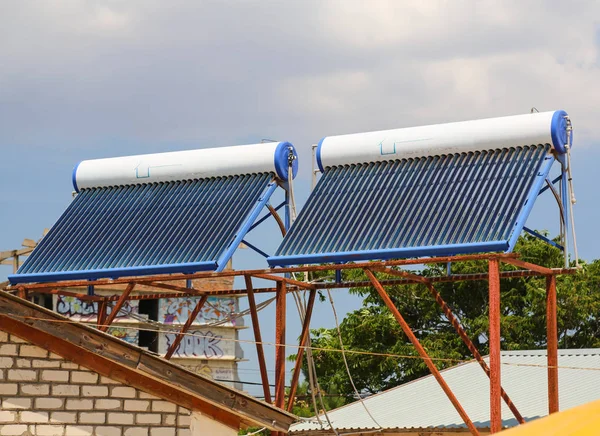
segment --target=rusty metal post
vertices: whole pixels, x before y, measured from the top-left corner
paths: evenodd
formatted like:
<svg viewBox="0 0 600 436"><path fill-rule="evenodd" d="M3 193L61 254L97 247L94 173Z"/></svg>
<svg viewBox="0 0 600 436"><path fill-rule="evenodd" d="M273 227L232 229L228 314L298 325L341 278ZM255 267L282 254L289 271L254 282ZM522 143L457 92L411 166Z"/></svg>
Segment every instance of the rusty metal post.
<svg viewBox="0 0 600 436"><path fill-rule="evenodd" d="M316 298L316 289L310 290L310 292L300 338L300 346L297 353L294 369L291 381L289 397L287 407L287 412L292 410L300 374L301 370L304 352L304 348L308 342L310 323L315 300Z"/></svg>
<svg viewBox="0 0 600 436"><path fill-rule="evenodd" d="M271 403L272 401L270 391L268 376L264 353L260 328L252 282L251 276L244 276L248 297L250 312L256 345L257 354L265 401Z"/></svg>
<svg viewBox="0 0 600 436"><path fill-rule="evenodd" d="M286 286L284 282L277 282L276 307L276 315L275 338L276 345L275 354L275 407L284 408L285 400L285 356L286 354L284 344L285 344L286 322Z"/></svg>
<svg viewBox="0 0 600 436"><path fill-rule="evenodd" d="M200 298L200 299L186 321L180 332L178 333L173 342L167 351L165 359L169 360L178 348L185 334L189 329L207 300L209 296L205 295Z"/></svg>
<svg viewBox="0 0 600 436"><path fill-rule="evenodd" d="M547 337L547 354L548 376L548 397L549 413L551 414L559 411L558 364L558 340L557 309L556 278L553 274L546 277L546 303Z"/></svg>
<svg viewBox="0 0 600 436"><path fill-rule="evenodd" d="M103 325L99 326L99 330L106 332L108 328L112 323L117 316L122 307L127 300L130 293L132 292L136 285L135 283L129 283L126 288L120 296L112 310L110 314L106 319Z"/></svg>
<svg viewBox="0 0 600 436"><path fill-rule="evenodd" d="M28 292L27 291L25 287L21 286L20 285L17 289L17 296L22 299L27 299Z"/></svg>
<svg viewBox="0 0 600 436"><path fill-rule="evenodd" d="M97 327L99 328L104 325L104 322L106 317L107 305L108 303L106 298L102 298L102 300L98 305L97 323Z"/></svg>
<svg viewBox="0 0 600 436"><path fill-rule="evenodd" d="M447 396L469 429L472 435L479 435L479 432L454 394L427 353L402 316L385 290L373 273L368 269L363 269L377 292L400 325L402 329L417 351L444 392Z"/></svg>
<svg viewBox="0 0 600 436"><path fill-rule="evenodd" d="M488 377L490 377L490 370L487 364L475 346L458 320L434 287L430 284L426 284L438 304L442 309L447 318L454 327L456 331L482 368ZM500 388L501 396L519 423L522 424L526 422L508 395L501 386Z"/></svg>
<svg viewBox="0 0 600 436"><path fill-rule="evenodd" d="M440 307L451 324L488 377L490 377L490 371L489 367L462 326L458 319L433 285L428 278L424 277L404 271L393 270L385 268L382 268L377 270L395 276L404 277L425 285L433 296L436 302ZM519 423L522 424L526 422L506 392L501 387L501 396Z"/></svg>
<svg viewBox="0 0 600 436"><path fill-rule="evenodd" d="M500 284L499 263L498 259L490 259L488 268L489 280L489 343L490 365L490 410L491 434L502 431L501 400L501 365L500 322Z"/></svg>

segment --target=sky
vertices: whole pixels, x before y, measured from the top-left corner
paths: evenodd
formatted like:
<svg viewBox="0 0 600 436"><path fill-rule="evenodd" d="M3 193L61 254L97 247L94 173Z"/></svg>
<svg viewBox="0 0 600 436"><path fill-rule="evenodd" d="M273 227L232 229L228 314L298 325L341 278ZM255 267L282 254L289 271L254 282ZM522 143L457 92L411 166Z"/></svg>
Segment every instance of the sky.
<svg viewBox="0 0 600 436"><path fill-rule="evenodd" d="M578 202L575 209L580 256L589 259L600 257L596 224L600 219L597 197L596 164L600 159L600 1L430 1L414 2L376 0L266 1L62 1L0 1L0 163L3 212L0 216L0 251L19 247L24 238L38 239L43 229L52 225L71 200L71 170L82 159L252 143L265 139L292 141L300 155L300 172L295 182L298 205L302 206L310 191L311 148L322 136L526 113L533 107L541 111L560 109L568 111L574 124L573 175ZM528 226L553 231L556 222L551 203L540 202L531 216ZM265 265L246 249L234 258L236 269ZM342 314L359 306L360 301L339 290L335 298ZM333 326L329 304L318 305L314 326ZM255 235L273 251L279 241L268 225ZM288 337L293 342L299 334L299 323L290 301ZM272 333L274 316L270 308L261 314L262 329ZM250 361L242 365L255 381L252 347L243 346ZM250 340L248 329L240 334Z"/></svg>

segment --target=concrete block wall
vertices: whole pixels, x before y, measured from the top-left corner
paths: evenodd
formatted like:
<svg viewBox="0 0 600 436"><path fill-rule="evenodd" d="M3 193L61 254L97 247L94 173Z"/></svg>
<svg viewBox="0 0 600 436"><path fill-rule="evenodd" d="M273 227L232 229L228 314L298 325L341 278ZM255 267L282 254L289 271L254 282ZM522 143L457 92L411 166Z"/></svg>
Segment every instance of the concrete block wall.
<svg viewBox="0 0 600 436"><path fill-rule="evenodd" d="M55 436L190 436L190 411L186 409L110 379L65 360L61 357L0 331L0 436L26 435Z"/></svg>

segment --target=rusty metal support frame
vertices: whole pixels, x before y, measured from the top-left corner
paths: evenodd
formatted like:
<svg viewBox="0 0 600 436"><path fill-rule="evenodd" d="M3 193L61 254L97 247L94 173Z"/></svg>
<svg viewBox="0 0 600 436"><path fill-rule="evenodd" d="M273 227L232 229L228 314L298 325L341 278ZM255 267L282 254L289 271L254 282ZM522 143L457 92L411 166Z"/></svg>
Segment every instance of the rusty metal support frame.
<svg viewBox="0 0 600 436"><path fill-rule="evenodd" d="M446 317L481 367L487 376L490 377L490 371L489 367L464 329L459 319L454 314L451 309L444 300L439 293L427 278L403 271L392 270L388 269L377 270L392 275L411 278L422 283L429 291L438 305L439 305ZM513 402L503 388L500 388L502 398L520 424L526 423L524 419Z"/></svg>
<svg viewBox="0 0 600 436"><path fill-rule="evenodd" d="M275 353L275 405L283 410L285 402L285 364L286 350L285 346L286 332L286 300L287 295L285 282L278 282L278 290L276 296L276 312L275 335L275 342L276 346Z"/></svg>
<svg viewBox="0 0 600 436"><path fill-rule="evenodd" d="M297 354L293 373L290 385L289 399L288 400L287 411L291 411L294 403L297 387L302 366L304 352L309 336L310 323L317 292L315 288L310 291L308 302L306 306L306 311L300 337L300 342Z"/></svg>
<svg viewBox="0 0 600 436"><path fill-rule="evenodd" d="M248 298L256 347L259 366L265 401L268 403L272 403L268 376L260 328L253 287L252 282L252 278L249 276L244 276Z"/></svg>
<svg viewBox="0 0 600 436"><path fill-rule="evenodd" d="M98 327L100 331L106 332L111 324L116 318L121 309L126 301L127 301L130 294L132 292L136 285L135 283L129 283L126 288L120 296L115 305L112 309L110 315L108 315L104 323Z"/></svg>
<svg viewBox="0 0 600 436"><path fill-rule="evenodd" d="M499 263L498 259L490 259L488 262L489 276L489 335L490 385L490 429L492 434L500 432L502 428L501 399L501 343L500 324L501 312Z"/></svg>
<svg viewBox="0 0 600 436"><path fill-rule="evenodd" d="M177 350L183 338L195 320L208 298L208 296L204 295L200 299L189 316L181 330L177 335L167 351L165 355L165 359L169 360Z"/></svg>
<svg viewBox="0 0 600 436"><path fill-rule="evenodd" d="M549 415L559 411L558 365L558 340L557 309L556 276L550 275L546 277L546 290L547 334L547 353L548 375L548 391Z"/></svg>
<svg viewBox="0 0 600 436"><path fill-rule="evenodd" d="M446 382L420 342L391 299L372 271L368 269L364 269L364 271L372 283L377 292L396 320L400 325L405 334L413 345L444 392L449 399L473 436L479 435L479 432L454 394Z"/></svg>
<svg viewBox="0 0 600 436"><path fill-rule="evenodd" d="M288 291L310 290L313 301L309 305L311 310L317 290L374 286L381 295L381 290L386 294L383 286L414 284L425 284L461 338L490 378L490 411L492 432L498 432L502 427L500 404L503 398L519 422L522 418L500 385L500 279L533 276L545 276L547 296L548 372L548 393L550 414L558 410L557 328L556 275L577 273L576 268L561 268L551 269L520 260L516 254L489 253L481 254L343 264L315 265L273 269L230 271L148 276L122 279L74 280L51 283L20 284L14 287L8 286L6 291L15 293L23 299L36 293L65 295L99 303L98 329L106 331L113 322L125 301L164 298L184 298L201 296L204 301L210 296L246 295L253 300L256 293L276 293L276 356L275 405L283 409L285 405L285 298ZM434 287L434 283L457 282L471 280L489 281L490 315L490 362L488 368L460 323ZM287 273L299 272L338 271L351 269L364 270L368 275L375 277L371 271L378 271L397 276L397 279L352 281L339 283L327 282L307 283L291 279ZM428 277L389 268L413 265L457 263L466 261L487 261L489 271L472 274L457 274ZM234 289L205 292L178 285L182 280L227 277L243 276L246 280L246 289ZM292 379L292 388L287 408L292 406L305 344L307 340L311 313L308 311L303 325L298 356ZM73 292L73 288L86 288L90 285L109 291L116 285L121 295L102 296ZM255 301L251 309L256 342L262 343ZM268 280L275 283L277 287L252 288L251 277ZM195 318L192 313L179 334L177 346ZM500 261L523 269L500 272ZM140 292L158 288L170 292L131 294L135 286ZM116 302L111 314L106 317L106 309L111 302ZM268 392L268 381L265 364L263 380ZM429 367L434 366L430 358L422 356ZM172 344L168 359L176 349ZM202 307L197 305L193 312L199 312Z"/></svg>

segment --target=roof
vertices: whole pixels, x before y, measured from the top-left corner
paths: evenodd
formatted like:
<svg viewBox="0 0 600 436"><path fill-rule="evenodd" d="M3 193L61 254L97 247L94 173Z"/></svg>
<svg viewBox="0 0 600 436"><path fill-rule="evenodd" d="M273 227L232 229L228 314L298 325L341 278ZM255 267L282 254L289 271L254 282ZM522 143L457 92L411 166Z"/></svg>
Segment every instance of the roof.
<svg viewBox="0 0 600 436"><path fill-rule="evenodd" d="M51 311L0 290L0 330L13 334L29 342L59 355L66 359L114 380L141 390L186 408L199 411L231 427L259 426L286 433L291 423L295 421L295 416L244 393L187 370L182 367L86 325L74 322Z"/></svg>
<svg viewBox="0 0 600 436"><path fill-rule="evenodd" d="M272 266L445 255L512 250L554 161L547 144L519 147L351 165L328 167L275 255L267 260Z"/></svg>
<svg viewBox="0 0 600 436"><path fill-rule="evenodd" d="M224 267L277 186L271 173L256 174L215 178L84 189L75 198L60 218L21 267L16 275L9 276L10 283L57 281L71 279L88 279L172 273L187 273L219 269Z"/></svg>
<svg viewBox="0 0 600 436"><path fill-rule="evenodd" d="M427 376L365 399L364 403L379 424L386 429L445 428L456 428L465 427L460 417L433 377ZM525 419L529 420L548 415L546 351L503 351L501 361L502 386ZM562 411L600 398L600 349L568 349L559 351L559 404ZM489 380L477 362L473 361L441 371L444 378L476 426L480 428L490 427L489 406ZM373 423L360 402L355 402L327 413L334 427L340 430L376 429L377 425ZM293 424L291 433L300 434L310 430L316 431L321 428L316 422ZM513 426L518 423L507 406L502 402L503 426ZM594 368L589 370L576 368Z"/></svg>

